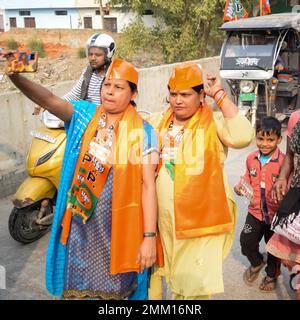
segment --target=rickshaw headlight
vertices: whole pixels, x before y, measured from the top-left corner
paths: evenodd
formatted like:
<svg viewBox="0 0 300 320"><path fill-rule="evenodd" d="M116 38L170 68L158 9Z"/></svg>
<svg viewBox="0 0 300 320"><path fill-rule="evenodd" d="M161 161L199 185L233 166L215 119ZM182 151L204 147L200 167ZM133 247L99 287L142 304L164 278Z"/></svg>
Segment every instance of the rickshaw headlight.
<svg viewBox="0 0 300 320"><path fill-rule="evenodd" d="M240 89L242 93L250 93L254 91L254 83L253 81L243 80L240 83Z"/></svg>

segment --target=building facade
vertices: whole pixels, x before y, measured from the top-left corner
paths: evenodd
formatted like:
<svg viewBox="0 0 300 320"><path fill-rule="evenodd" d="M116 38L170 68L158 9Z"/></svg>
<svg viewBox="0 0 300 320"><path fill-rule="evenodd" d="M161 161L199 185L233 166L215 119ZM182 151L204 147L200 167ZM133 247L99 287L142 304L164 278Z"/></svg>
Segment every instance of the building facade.
<svg viewBox="0 0 300 320"><path fill-rule="evenodd" d="M104 13L103 20L100 14L99 4L97 0L44 0L0 0L0 8L3 12L3 28L5 32L12 28L39 28L54 29L58 28L69 29L105 29L114 32L120 32L132 21L136 18L135 12L123 12L121 7L112 7L108 5L108 1L102 1L102 9ZM153 26L155 21L151 13L142 17L147 26ZM0 30L1 28L1 10L0 12Z"/></svg>
<svg viewBox="0 0 300 320"><path fill-rule="evenodd" d="M5 22L4 17L5 19L5 13L3 9L0 9L0 32L3 32L4 30Z"/></svg>

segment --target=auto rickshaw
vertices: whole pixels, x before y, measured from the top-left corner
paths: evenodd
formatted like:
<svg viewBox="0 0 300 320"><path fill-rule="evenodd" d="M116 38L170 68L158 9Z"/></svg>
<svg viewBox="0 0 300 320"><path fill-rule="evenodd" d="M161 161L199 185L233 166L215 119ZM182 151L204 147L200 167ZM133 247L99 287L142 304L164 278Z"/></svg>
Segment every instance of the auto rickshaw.
<svg viewBox="0 0 300 320"><path fill-rule="evenodd" d="M221 63L220 72L221 78L225 79L230 88L233 99L240 109L249 119L254 127L258 118L265 116L275 116L281 121L288 119L291 113L300 107L300 13L284 13L282 14L273 14L228 22L223 24L220 29L225 30L227 36L223 44L221 52Z"/></svg>

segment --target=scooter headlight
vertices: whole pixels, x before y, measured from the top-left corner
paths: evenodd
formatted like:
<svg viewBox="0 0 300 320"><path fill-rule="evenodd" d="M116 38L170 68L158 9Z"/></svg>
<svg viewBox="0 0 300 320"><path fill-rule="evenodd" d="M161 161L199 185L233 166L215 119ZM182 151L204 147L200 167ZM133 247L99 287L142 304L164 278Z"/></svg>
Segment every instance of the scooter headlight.
<svg viewBox="0 0 300 320"><path fill-rule="evenodd" d="M36 166L38 166L44 163L49 160L54 153L55 153L56 149L54 149L50 151L38 159L37 164L36 162Z"/></svg>
<svg viewBox="0 0 300 320"><path fill-rule="evenodd" d="M250 93L254 91L254 83L253 81L243 80L240 83L240 89L242 93Z"/></svg>

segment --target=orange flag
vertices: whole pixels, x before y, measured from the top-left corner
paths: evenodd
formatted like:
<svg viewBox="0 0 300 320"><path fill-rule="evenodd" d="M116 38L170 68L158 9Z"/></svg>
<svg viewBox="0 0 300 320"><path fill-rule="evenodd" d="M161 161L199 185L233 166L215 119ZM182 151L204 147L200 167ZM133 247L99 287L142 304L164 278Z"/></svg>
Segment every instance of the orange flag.
<svg viewBox="0 0 300 320"><path fill-rule="evenodd" d="M248 13L244 8L242 4L241 4L239 0L227 0L225 5L224 16L224 21L238 20L242 18L248 18Z"/></svg>
<svg viewBox="0 0 300 320"><path fill-rule="evenodd" d="M266 15L271 13L271 9L269 0L260 0L260 15Z"/></svg>

